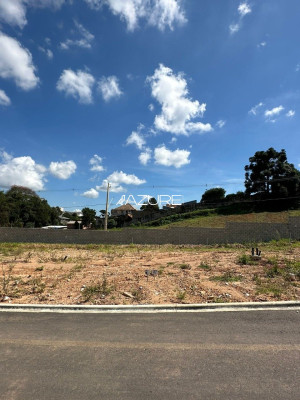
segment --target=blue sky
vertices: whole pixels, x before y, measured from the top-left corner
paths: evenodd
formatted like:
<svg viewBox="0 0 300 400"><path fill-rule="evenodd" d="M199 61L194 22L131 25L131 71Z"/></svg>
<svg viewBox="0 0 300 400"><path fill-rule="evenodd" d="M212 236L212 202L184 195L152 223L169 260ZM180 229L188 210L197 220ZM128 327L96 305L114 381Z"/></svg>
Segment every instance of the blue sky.
<svg viewBox="0 0 300 400"><path fill-rule="evenodd" d="M198 200L207 188L222 186L228 194L244 189L244 167L254 152L272 147L277 150L286 149L289 162L300 167L299 138L300 73L299 26L300 0L255 0L251 1L225 0L0 0L0 187L4 190L15 184L29 187L48 200L49 204L71 210L88 206L97 210L104 208L107 179L111 185L111 207L115 205L122 195L182 195L183 201Z"/></svg>

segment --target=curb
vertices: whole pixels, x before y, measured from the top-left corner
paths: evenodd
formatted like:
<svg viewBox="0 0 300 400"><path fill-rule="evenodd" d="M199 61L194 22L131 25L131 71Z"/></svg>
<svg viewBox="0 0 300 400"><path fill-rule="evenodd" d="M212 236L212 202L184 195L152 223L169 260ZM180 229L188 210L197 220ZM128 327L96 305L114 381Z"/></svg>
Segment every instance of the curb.
<svg viewBox="0 0 300 400"><path fill-rule="evenodd" d="M69 312L82 313L148 313L171 312L193 312L226 311L240 311L263 310L287 310L292 309L300 310L300 301L280 301L276 302L265 302L267 303L257 302L229 303L183 304L149 305L81 305L55 305L25 304L0 304L0 312L48 312L65 313Z"/></svg>

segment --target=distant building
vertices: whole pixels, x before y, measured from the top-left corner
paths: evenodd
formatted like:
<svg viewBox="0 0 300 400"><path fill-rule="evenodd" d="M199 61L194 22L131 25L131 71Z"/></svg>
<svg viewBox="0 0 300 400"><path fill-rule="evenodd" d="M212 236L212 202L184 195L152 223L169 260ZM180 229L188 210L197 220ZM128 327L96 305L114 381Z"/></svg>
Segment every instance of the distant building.
<svg viewBox="0 0 300 400"><path fill-rule="evenodd" d="M128 216L127 215L132 217L134 211L138 211L130 204L126 204L111 210L111 217L126 216Z"/></svg>

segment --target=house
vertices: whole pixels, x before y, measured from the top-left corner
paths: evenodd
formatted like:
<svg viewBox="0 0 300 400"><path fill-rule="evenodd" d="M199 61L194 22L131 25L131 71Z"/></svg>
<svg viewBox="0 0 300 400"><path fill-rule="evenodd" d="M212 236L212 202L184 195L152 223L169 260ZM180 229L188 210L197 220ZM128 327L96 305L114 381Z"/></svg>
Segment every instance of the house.
<svg viewBox="0 0 300 400"><path fill-rule="evenodd" d="M138 211L130 204L126 204L111 210L111 217L128 216L132 217L134 211Z"/></svg>

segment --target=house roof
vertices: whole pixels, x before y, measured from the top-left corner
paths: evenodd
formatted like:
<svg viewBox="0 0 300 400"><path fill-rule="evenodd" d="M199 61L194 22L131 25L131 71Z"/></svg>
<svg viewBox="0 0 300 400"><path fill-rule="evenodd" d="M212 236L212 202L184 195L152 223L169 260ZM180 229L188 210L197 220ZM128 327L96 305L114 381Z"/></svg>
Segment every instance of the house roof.
<svg viewBox="0 0 300 400"><path fill-rule="evenodd" d="M112 210L110 211L136 211L136 210L132 205L128 203L129 204L126 204Z"/></svg>

